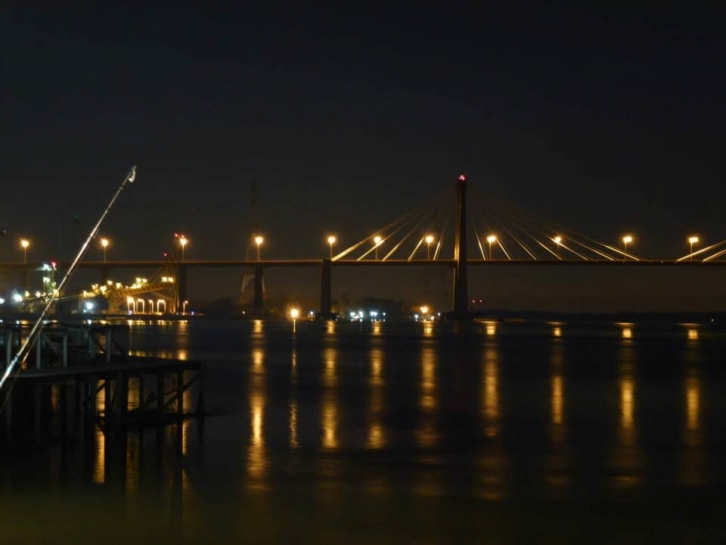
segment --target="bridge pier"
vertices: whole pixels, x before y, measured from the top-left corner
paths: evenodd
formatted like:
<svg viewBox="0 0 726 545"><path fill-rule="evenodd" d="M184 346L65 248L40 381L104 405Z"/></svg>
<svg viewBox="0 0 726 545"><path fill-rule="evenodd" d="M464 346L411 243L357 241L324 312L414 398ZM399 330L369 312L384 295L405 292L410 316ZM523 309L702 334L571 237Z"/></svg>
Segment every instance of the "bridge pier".
<svg viewBox="0 0 726 545"><path fill-rule="evenodd" d="M332 316L332 263L331 259L323 259L321 273L320 309L320 318L327 318Z"/></svg>
<svg viewBox="0 0 726 545"><path fill-rule="evenodd" d="M188 291L187 268L185 265L180 264L178 267L177 282L178 289L177 296L177 303L176 307L175 312L179 313L179 309L184 309L184 301L188 300Z"/></svg>
<svg viewBox="0 0 726 545"><path fill-rule="evenodd" d="M255 311L259 311L263 310L263 295L264 291L263 284L263 266L257 263L254 267L254 298L253 307Z"/></svg>

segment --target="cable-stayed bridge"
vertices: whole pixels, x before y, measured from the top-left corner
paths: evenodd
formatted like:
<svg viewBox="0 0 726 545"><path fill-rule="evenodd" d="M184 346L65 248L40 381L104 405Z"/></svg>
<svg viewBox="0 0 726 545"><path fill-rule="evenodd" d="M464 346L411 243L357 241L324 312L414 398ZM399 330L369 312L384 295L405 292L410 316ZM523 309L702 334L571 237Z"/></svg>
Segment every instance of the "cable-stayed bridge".
<svg viewBox="0 0 726 545"><path fill-rule="evenodd" d="M262 311L264 303L264 270L273 268L311 267L320 269L320 316L331 316L333 270L342 267L444 267L453 271L453 287L450 318L465 318L469 315L468 272L469 267L496 266L584 266L653 267L702 267L726 265L726 240L701 248L697 236L689 237L690 251L683 256L667 259L646 259L633 252L638 243L633 234L624 233L618 244L606 243L520 208L500 198L470 188L463 174L455 182L455 199L450 185L392 222L371 231L370 235L343 249L334 249L337 237L328 237L329 256L322 259L264 259L264 237L262 233L250 233L257 248L256 255L247 255L246 259L202 260L185 259L183 246L180 253L164 260L84 261L79 267L98 269L102 286L109 278L112 270L141 269L164 271L164 278L174 280L160 285L168 304L164 307L171 312L179 312L188 298L187 272L193 269L238 268L248 278L253 279L253 308ZM29 272L40 267L43 263L30 261L19 263L0 263L0 270L18 270L26 280ZM125 287L116 291L124 297L133 292L133 288ZM61 270L69 263L57 263ZM147 282L144 293L152 290Z"/></svg>

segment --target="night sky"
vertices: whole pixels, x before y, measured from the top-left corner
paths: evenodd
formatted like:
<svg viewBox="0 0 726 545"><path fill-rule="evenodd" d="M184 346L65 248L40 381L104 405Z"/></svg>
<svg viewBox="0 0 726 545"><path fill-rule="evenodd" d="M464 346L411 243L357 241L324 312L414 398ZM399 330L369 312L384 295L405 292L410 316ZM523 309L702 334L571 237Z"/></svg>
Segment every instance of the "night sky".
<svg viewBox="0 0 726 545"><path fill-rule="evenodd" d="M109 257L153 259L171 245L175 230L189 234L189 259L244 257L249 220L250 182L258 183L260 223L266 235L265 256L272 258L324 256L326 232L336 232L343 247L369 234L450 183L465 171L471 184L604 241L615 243L626 230L636 234L638 256L672 258L686 254L685 236L695 232L710 243L726 239L726 222L723 218L726 129L724 74L726 51L722 14L683 6L678 8L572 4L556 11L546 4L520 3L433 5L414 2L348 4L344 7L303 2L241 2L234 8L206 1L193 8L170 9L171 3L75 3L68 9L33 8L34 2L9 2L0 11L0 144L2 148L1 261L20 260L19 236L30 237L34 256L54 257L60 247L69 254L99 214L132 164L138 164L138 181L125 192L103 228L113 241ZM632 282L617 274L547 273L543 286L535 287L536 273L497 274L471 290L487 294L486 283L499 278L516 297L492 300L493 306L548 307L547 297L567 297L574 309L593 278L608 277L616 293ZM726 299L718 274L688 277L698 285L698 294L677 290L684 277L639 275L631 293L643 308L708 307ZM199 279L198 297L220 295ZM226 276L221 291L238 289L239 279ZM658 293L642 294L666 277ZM310 293L319 288L313 276Z"/></svg>

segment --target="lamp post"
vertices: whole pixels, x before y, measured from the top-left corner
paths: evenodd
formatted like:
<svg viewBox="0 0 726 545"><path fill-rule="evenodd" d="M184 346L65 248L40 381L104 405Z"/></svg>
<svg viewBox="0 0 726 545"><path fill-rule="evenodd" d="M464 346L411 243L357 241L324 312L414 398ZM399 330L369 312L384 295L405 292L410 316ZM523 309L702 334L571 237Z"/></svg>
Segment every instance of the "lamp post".
<svg viewBox="0 0 726 545"><path fill-rule="evenodd" d="M333 257L333 246L337 240L335 235L331 235L327 237L327 241L329 245L330 251L330 258L332 261Z"/></svg>
<svg viewBox="0 0 726 545"><path fill-rule="evenodd" d="M106 263L107 261L107 246L108 248L110 242L108 238L104 237L100 239L100 241L103 251L103 262Z"/></svg>
<svg viewBox="0 0 726 545"><path fill-rule="evenodd" d="M257 249L257 261L261 261L261 253L260 248L264 241L263 237L259 235L256 235L254 239Z"/></svg>
<svg viewBox="0 0 726 545"><path fill-rule="evenodd" d="M560 255L560 246L562 242L562 237L559 235L555 236L553 239L554 243L555 241L557 252L557 256L559 259Z"/></svg>
<svg viewBox="0 0 726 545"><path fill-rule="evenodd" d="M30 242L26 239L21 239L20 244L23 249L24 253L24 263L27 263L27 251L30 244Z"/></svg>
<svg viewBox="0 0 726 545"><path fill-rule="evenodd" d="M692 260L693 256L693 245L699 243L699 237L697 236L691 236L687 239L690 245L690 254L689 260Z"/></svg>
<svg viewBox="0 0 726 545"><path fill-rule="evenodd" d="M497 239L496 235L491 234L486 239L489 244L489 259L491 260L493 257L493 246L492 248L493 243L497 241Z"/></svg>
<svg viewBox="0 0 726 545"><path fill-rule="evenodd" d="M375 246L374 245L375 251L375 260L378 260L378 248L379 246L382 242L382 237L378 235L377 234L374 238L374 242Z"/></svg>
<svg viewBox="0 0 726 545"><path fill-rule="evenodd" d="M425 240L425 241L427 245L427 260L430 260L430 248L431 244L434 240L434 239L433 235L428 234L430 235L426 235Z"/></svg>
<svg viewBox="0 0 726 545"><path fill-rule="evenodd" d="M624 256L623 261L627 260L627 245L633 242L633 236L631 235L626 235L622 237L622 241L624 246Z"/></svg>
<svg viewBox="0 0 726 545"><path fill-rule="evenodd" d="M185 253L185 248L189 241L186 237L186 236L182 234L182 235L179 236L179 241L181 248L181 259L182 263L184 261Z"/></svg>

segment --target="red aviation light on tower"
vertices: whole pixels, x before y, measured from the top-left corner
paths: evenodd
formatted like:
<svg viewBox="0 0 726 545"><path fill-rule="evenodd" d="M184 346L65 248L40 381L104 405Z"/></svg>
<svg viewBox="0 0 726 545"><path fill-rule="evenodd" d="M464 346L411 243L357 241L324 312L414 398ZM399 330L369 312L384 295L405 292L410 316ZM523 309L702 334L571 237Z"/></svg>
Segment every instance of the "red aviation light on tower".
<svg viewBox="0 0 726 545"><path fill-rule="evenodd" d="M461 174L458 178L458 180L463 182L466 181L466 178L464 174Z"/></svg>

